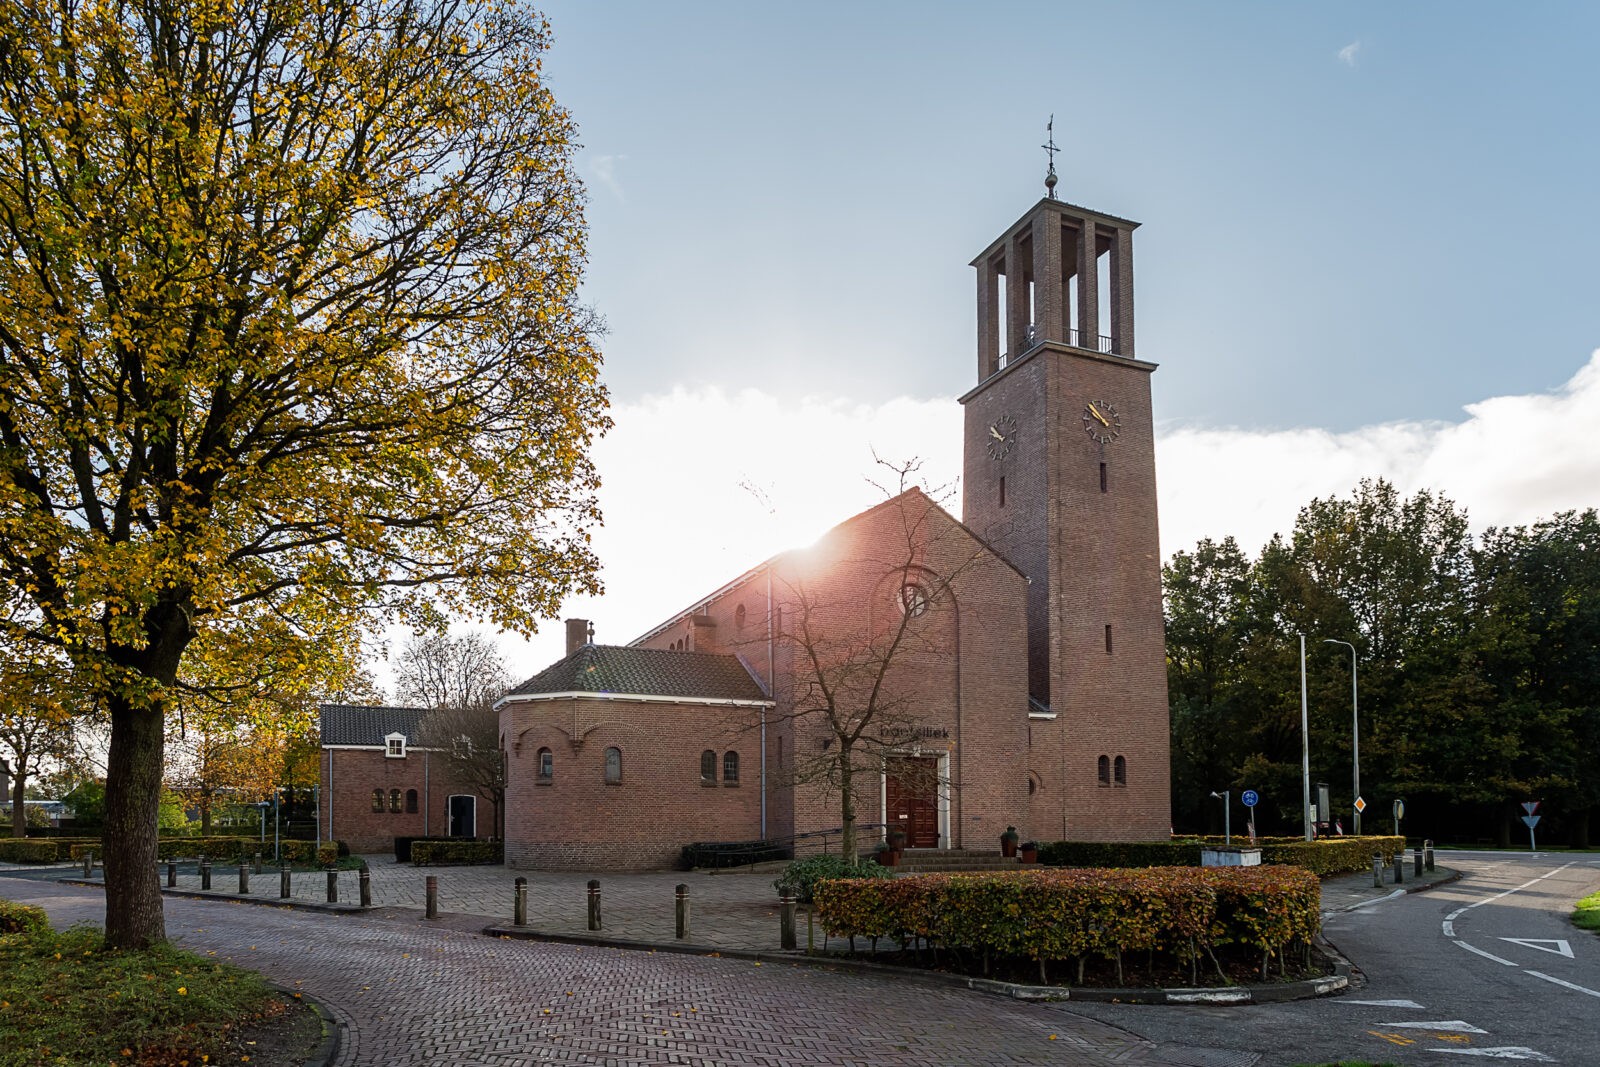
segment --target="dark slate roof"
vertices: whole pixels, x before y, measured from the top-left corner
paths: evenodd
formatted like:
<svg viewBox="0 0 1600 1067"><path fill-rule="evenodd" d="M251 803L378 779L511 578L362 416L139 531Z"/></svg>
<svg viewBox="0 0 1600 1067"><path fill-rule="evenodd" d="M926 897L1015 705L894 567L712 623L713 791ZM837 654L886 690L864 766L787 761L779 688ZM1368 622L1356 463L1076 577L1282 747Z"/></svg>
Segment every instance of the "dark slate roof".
<svg viewBox="0 0 1600 1067"><path fill-rule="evenodd" d="M418 725L426 709L401 707L324 704L320 706L321 745L360 745L384 747L387 734L398 732L406 734L407 746L416 744Z"/></svg>
<svg viewBox="0 0 1600 1067"><path fill-rule="evenodd" d="M745 666L733 655L588 644L509 691L508 696L578 692L726 700L765 701L767 697Z"/></svg>

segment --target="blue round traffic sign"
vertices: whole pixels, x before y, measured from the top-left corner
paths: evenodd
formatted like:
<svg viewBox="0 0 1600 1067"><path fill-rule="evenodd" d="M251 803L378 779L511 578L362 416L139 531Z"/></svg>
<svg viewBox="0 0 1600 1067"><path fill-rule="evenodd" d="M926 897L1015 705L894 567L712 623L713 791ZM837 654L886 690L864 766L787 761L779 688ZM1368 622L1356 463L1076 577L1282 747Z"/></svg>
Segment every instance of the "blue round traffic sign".
<svg viewBox="0 0 1600 1067"><path fill-rule="evenodd" d="M1253 807L1257 805L1259 801L1259 796L1257 792L1253 790L1246 790L1241 795L1241 802L1248 807Z"/></svg>

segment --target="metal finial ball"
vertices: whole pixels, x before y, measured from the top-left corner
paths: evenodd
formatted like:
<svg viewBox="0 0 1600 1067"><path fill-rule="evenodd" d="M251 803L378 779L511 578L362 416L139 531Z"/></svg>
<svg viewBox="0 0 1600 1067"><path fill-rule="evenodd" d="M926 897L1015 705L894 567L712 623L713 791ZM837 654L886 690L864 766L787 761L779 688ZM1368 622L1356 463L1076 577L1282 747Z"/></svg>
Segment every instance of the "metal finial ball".
<svg viewBox="0 0 1600 1067"><path fill-rule="evenodd" d="M1053 191L1056 187L1058 183L1057 176L1053 170L1046 175L1045 184L1047 190Z"/></svg>

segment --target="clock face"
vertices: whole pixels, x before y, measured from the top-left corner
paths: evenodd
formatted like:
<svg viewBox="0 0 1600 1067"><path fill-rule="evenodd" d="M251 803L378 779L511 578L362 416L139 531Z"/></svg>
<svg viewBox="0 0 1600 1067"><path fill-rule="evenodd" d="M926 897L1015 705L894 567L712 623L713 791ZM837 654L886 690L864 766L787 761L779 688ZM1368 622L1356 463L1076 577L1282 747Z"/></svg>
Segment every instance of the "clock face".
<svg viewBox="0 0 1600 1067"><path fill-rule="evenodd" d="M997 460L1006 456L1014 445L1017 432L1017 421L1012 415L1001 415L988 428L987 450L990 457Z"/></svg>
<svg viewBox="0 0 1600 1067"><path fill-rule="evenodd" d="M1121 431L1121 419L1114 406L1105 400L1093 400L1086 404L1082 414L1084 429L1090 438L1104 445L1116 439Z"/></svg>

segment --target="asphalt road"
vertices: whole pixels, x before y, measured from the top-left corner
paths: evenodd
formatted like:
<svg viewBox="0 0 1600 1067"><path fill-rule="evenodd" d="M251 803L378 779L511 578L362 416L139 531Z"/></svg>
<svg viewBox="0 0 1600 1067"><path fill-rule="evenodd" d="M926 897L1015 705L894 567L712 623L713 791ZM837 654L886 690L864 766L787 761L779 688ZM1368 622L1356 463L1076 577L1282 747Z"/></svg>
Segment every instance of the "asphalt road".
<svg viewBox="0 0 1600 1067"><path fill-rule="evenodd" d="M1195 1067L1268 1067L1349 1060L1467 1067L1490 1059L1593 1067L1600 1064L1600 937L1573 927L1568 918L1574 901L1600 888L1600 855L1453 852L1439 854L1439 862L1464 872L1461 881L1325 917L1325 936L1360 969L1360 987L1338 998L1242 1008L1193 1008L1074 1004L1073 1011L1100 1019L1156 1042L1170 1059L1176 1046L1193 1047Z"/></svg>

